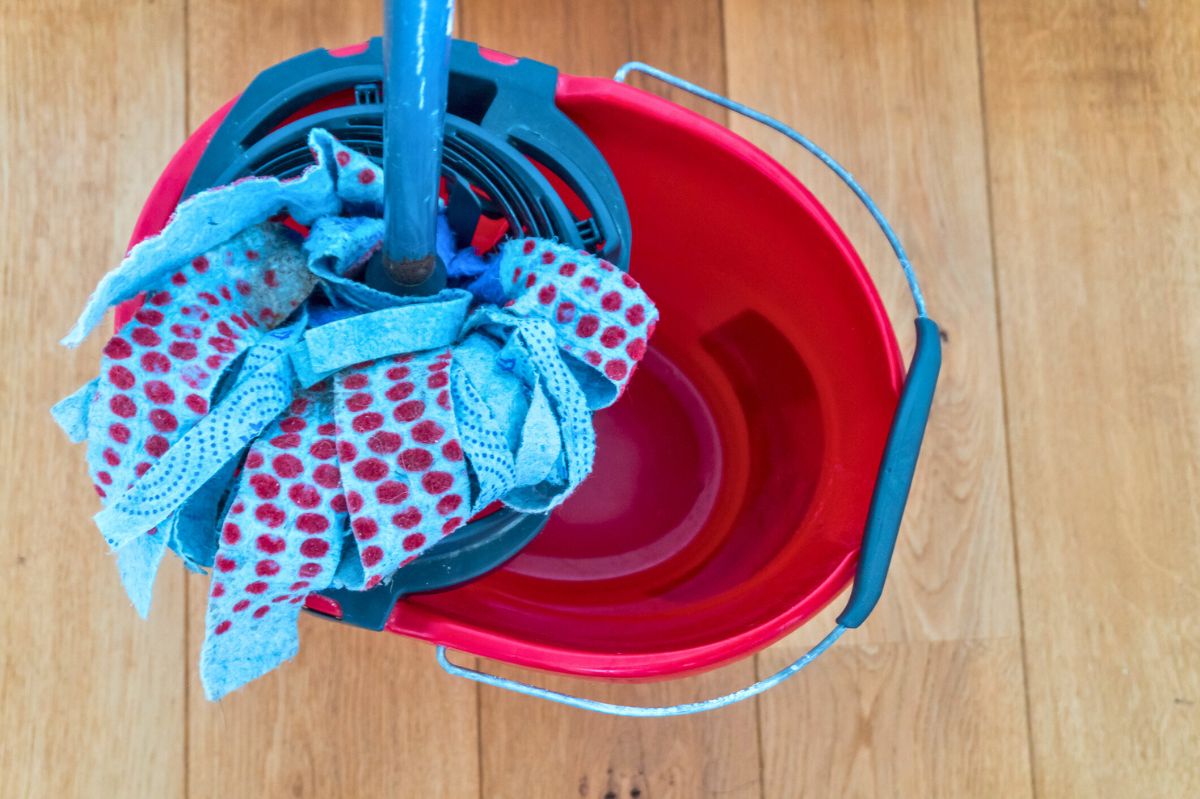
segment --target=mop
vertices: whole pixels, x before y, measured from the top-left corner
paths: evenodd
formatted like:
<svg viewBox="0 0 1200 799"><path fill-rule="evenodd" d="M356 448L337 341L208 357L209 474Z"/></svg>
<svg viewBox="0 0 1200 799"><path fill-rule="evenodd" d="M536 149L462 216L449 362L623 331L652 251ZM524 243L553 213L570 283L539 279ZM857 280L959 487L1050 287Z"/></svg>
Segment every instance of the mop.
<svg viewBox="0 0 1200 799"><path fill-rule="evenodd" d="M195 195L182 203L161 233L138 244L100 283L63 344L77 347L112 307L141 298L141 306L104 346L98 377L55 406L54 416L73 441L86 442L89 473L104 507L94 518L116 558L123 586L141 616L149 612L154 578L167 549L193 570L211 574L200 671L207 697L215 700L292 658L298 650L298 617L308 595L330 588L370 591L496 502L523 512L545 512L563 502L591 471L596 447L591 415L619 398L644 354L659 315L634 278L599 257L549 240L514 236L487 253L455 246L437 192L449 9L398 4L385 25L388 87L384 168L319 128L309 134L312 165L294 180L252 177Z"/></svg>

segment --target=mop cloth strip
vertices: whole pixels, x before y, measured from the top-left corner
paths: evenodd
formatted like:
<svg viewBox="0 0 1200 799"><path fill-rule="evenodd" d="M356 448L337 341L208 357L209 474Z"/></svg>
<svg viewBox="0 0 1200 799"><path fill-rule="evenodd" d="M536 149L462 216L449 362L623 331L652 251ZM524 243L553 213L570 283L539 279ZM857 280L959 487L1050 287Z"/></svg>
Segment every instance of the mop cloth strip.
<svg viewBox="0 0 1200 799"><path fill-rule="evenodd" d="M366 261L382 245L383 174L371 161L320 129L309 136L315 164L296 179L251 178L197 195L181 204L163 232L137 245L121 265L102 280L64 344L78 345L110 306L144 295L144 304L104 347L99 377L54 407L54 416L74 441L87 441L89 471L104 506L95 519L117 559L122 581L140 614L148 613L154 577L167 548L192 568L212 572L200 673L209 699L217 699L293 657L298 647L297 617L308 594L331 587L365 591L380 584L496 499L522 511L545 511L562 502L591 471L595 447L591 413L613 402L627 385L657 321L657 310L632 278L589 253L539 239L508 240L490 255L457 248L443 217L439 219L438 254L449 266L450 287L430 297L393 296L361 283ZM285 215L309 228L305 236L283 223Z"/></svg>

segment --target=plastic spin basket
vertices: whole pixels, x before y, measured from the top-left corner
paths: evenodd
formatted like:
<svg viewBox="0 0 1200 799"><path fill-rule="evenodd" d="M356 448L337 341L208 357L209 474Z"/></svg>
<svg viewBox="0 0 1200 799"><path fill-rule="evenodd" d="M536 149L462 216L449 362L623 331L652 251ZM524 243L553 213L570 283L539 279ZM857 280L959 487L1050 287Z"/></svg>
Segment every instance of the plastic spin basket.
<svg viewBox="0 0 1200 799"><path fill-rule="evenodd" d="M632 271L660 307L662 321L639 373L620 402L596 416L598 457L592 477L550 518L503 509L481 515L378 588L366 592L331 591L309 597L308 607L331 618L434 642L443 668L458 676L592 710L635 716L681 715L719 707L760 693L791 676L869 615L882 593L940 369L940 339L903 248L879 209L848 173L821 149L779 121L644 64L628 63L613 80L562 75L548 65L453 42L441 189L458 242L488 248L510 233L550 237L590 250ZM309 163L304 134L319 125L371 157L382 157L382 51L378 39L346 49L305 53L266 71L196 130L167 166L143 208L130 245L160 231L183 196L248 175L294 176ZM831 217L797 179L755 146L712 121L623 81L638 70L764 124L808 149L845 181L883 229L907 277L917 312L916 350L906 373L882 303L856 252ZM671 678L712 668L752 654L805 623L853 580L853 590L835 628L808 654L769 678L723 697L670 707L621 706L574 697L454 665L446 648L567 675L637 680Z"/></svg>

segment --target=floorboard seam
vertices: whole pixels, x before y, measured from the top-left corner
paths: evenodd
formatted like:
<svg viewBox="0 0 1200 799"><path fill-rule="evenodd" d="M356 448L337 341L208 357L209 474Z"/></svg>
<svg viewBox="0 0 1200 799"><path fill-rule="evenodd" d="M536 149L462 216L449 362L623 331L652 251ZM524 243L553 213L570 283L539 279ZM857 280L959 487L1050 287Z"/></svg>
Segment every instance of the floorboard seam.
<svg viewBox="0 0 1200 799"><path fill-rule="evenodd" d="M1025 605L1021 581L1019 538L1017 534L1016 489L1013 478L1012 444L1008 406L1008 385L1004 352L1003 325L999 270L995 236L995 216L992 189L992 163L990 149L983 54L984 45L982 31L980 0L973 0L978 89L981 125L981 141L984 159L985 197L987 212L989 251L993 281L994 311L998 352L1005 462L1009 493L1010 533L1012 545L1013 569L1017 597L1020 645L1026 728L1026 748L1030 779L1030 794L1034 799L1038 796L1037 763L1034 749L1032 707L1029 683L1029 662L1026 639Z"/></svg>

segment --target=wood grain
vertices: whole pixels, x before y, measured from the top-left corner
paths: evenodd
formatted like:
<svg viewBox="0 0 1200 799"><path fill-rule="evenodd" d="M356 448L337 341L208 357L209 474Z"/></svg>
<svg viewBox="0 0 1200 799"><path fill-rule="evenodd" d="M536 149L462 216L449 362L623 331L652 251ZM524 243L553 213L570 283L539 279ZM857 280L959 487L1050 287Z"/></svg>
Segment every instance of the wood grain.
<svg viewBox="0 0 1200 799"><path fill-rule="evenodd" d="M506 0L457 0L460 36L498 50L543 61L571 74L611 77L622 64L631 60L644 60L718 92L725 89L723 32L720 0L660 0L651 3L634 0L594 0L590 2L564 2L560 0L523 0L518 8ZM725 113L687 94L668 89L634 73L631 84L661 92L673 100L723 122Z"/></svg>
<svg viewBox="0 0 1200 799"><path fill-rule="evenodd" d="M1026 730L1020 642L1010 638L989 640L853 644L833 649L786 687L762 701L762 730L765 752L763 779L768 797L892 796L901 797L1014 797L1030 795L1029 769L1025 754ZM784 651L772 650L762 656L762 666L774 670L790 659Z"/></svg>
<svg viewBox="0 0 1200 799"><path fill-rule="evenodd" d="M1049 5L982 2L980 19L1014 490L1037 789L1044 796L1194 796L1200 794L1200 487L1200 274L1195 259L1200 247L1200 169L1196 136L1200 102L1200 8L1194 3L1058 3Z"/></svg>
<svg viewBox="0 0 1200 799"><path fill-rule="evenodd" d="M204 700L196 674L208 579L190 576L189 581L189 768L189 796L414 796L456 799L477 795L476 691L473 685L448 679L436 669L431 647L384 634L375 634L306 617L301 620L301 652L296 660L215 705ZM265 2L214 2L192 3L189 12L189 125L194 127L265 68L292 55L321 46L330 47L353 43L379 34L381 7L373 0L337 4L269 0Z"/></svg>
<svg viewBox="0 0 1200 799"><path fill-rule="evenodd" d="M753 701L705 715L671 719L634 719L603 716L485 688L481 694L482 797L505 797L607 799L730 797L749 799L761 796L757 720ZM754 680L750 661L699 677L667 683L633 685L604 683L558 677L484 661L486 669L557 690L611 702L639 705L662 705L696 701L735 690Z"/></svg>
<svg viewBox="0 0 1200 799"><path fill-rule="evenodd" d="M0 371L0 520L0 581L5 595L0 628L0 794L13 797L181 796L183 792L183 583L178 569L163 570L149 623L141 623L120 587L115 566L89 517L100 507L84 469L82 448L71 445L46 412L52 404L94 376L103 330L75 354L57 346L97 279L120 260L143 194L177 145L183 128L183 11L181 2L31 2L6 2L0 13L0 96L4 105L0 133L0 337L3 367Z"/></svg>

